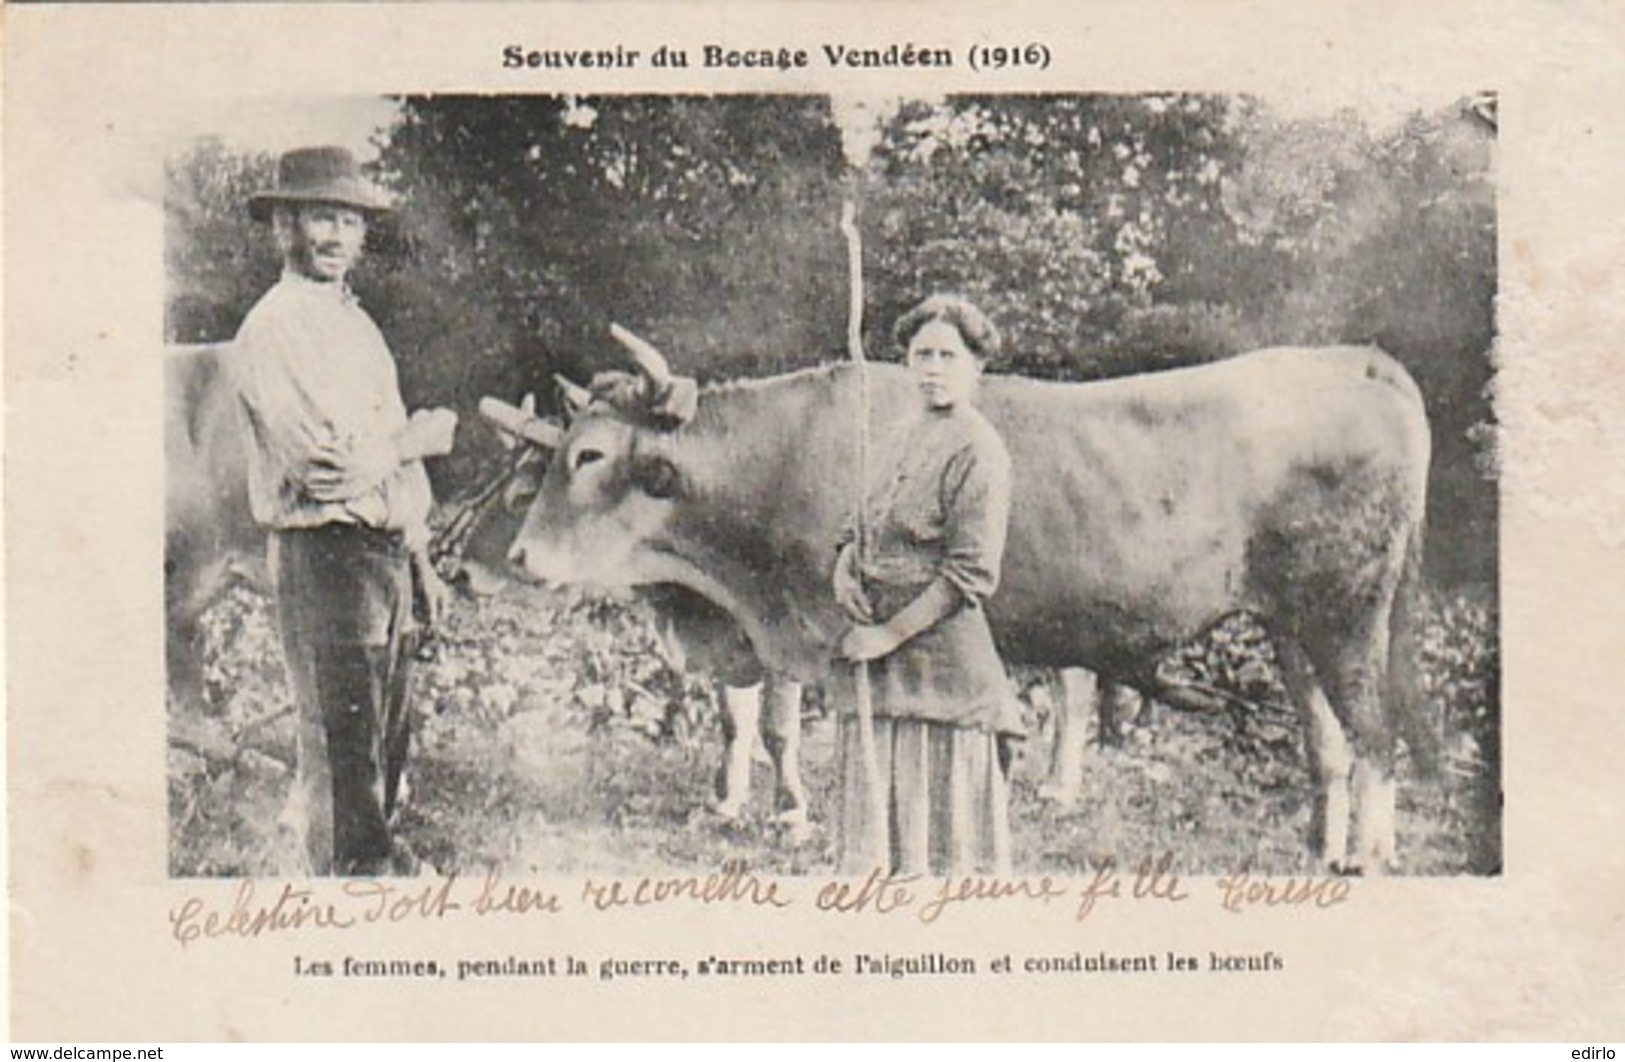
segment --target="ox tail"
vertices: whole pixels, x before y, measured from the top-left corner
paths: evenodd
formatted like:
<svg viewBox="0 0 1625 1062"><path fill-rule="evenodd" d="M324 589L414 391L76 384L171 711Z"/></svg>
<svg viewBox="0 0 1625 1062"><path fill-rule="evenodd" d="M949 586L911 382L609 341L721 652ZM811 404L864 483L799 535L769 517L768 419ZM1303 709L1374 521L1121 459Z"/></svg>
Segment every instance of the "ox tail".
<svg viewBox="0 0 1625 1062"><path fill-rule="evenodd" d="M1389 636L1389 702L1397 736L1404 740L1416 772L1429 778L1438 772L1442 758L1442 740L1435 722L1430 716L1423 686L1421 629L1424 618L1422 559L1423 549L1423 524L1418 520L1409 537L1391 612Z"/></svg>

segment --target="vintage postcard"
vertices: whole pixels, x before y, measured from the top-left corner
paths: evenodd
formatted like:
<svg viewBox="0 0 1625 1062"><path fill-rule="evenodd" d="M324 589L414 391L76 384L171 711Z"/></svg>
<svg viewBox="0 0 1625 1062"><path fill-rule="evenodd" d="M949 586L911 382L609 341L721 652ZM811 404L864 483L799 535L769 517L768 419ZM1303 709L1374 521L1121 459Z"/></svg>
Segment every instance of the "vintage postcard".
<svg viewBox="0 0 1625 1062"><path fill-rule="evenodd" d="M1621 18L1604 4L1412 11L1380 2L1293 6L708 4L14 5L6 13L5 531L11 1034L17 1040L1608 1040L1624 1020L1617 762L1622 498L1615 332Z"/></svg>

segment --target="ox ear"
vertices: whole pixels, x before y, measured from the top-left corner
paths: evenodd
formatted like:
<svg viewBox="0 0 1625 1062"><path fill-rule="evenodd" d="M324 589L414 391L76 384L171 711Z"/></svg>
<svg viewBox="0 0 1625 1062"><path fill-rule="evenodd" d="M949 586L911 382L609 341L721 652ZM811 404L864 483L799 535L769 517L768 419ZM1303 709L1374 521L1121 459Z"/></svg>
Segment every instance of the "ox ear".
<svg viewBox="0 0 1625 1062"><path fill-rule="evenodd" d="M681 488L681 474L671 460L661 455L643 455L636 460L633 471L635 483L642 492L653 498L665 500L674 497Z"/></svg>
<svg viewBox="0 0 1625 1062"><path fill-rule="evenodd" d="M544 462L536 461L528 464L521 464L512 478L502 491L501 504L509 514L522 514L529 509L540 491L540 476L546 466Z"/></svg>

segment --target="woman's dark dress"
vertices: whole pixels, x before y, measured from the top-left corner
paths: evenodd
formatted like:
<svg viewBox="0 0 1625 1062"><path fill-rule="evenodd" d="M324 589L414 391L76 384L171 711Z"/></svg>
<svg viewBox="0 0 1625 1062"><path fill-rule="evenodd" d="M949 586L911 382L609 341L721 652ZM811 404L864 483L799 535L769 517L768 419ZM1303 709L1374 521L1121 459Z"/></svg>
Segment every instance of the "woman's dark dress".
<svg viewBox="0 0 1625 1062"><path fill-rule="evenodd" d="M928 410L896 432L883 450L866 510L867 540L859 571L877 620L888 619L941 577L960 592L961 607L887 656L869 664L881 782L887 797L892 869L901 873L1005 873L1009 871L1008 784L998 760L996 734L1020 732L1019 710L981 606L997 587L1010 510L1011 468L1007 450L995 430L976 409L962 405L946 410ZM864 835L866 814L851 669L840 668L838 703L847 707L841 726L842 844Z"/></svg>

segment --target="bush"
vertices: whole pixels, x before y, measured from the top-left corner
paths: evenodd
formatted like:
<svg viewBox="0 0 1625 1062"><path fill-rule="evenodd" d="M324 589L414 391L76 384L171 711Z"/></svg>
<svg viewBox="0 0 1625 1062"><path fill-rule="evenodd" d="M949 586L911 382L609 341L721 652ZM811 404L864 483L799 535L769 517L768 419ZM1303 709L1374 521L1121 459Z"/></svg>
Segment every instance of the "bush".
<svg viewBox="0 0 1625 1062"><path fill-rule="evenodd" d="M1448 766L1498 782L1500 765L1500 666L1497 612L1488 594L1463 592L1452 595L1429 595L1424 599L1418 642L1423 700L1430 714L1429 722L1445 736Z"/></svg>
<svg viewBox="0 0 1625 1062"><path fill-rule="evenodd" d="M1498 786L1500 766L1499 646L1497 617L1491 596L1482 590L1430 591L1423 594L1415 645L1421 687L1418 691L1428 729L1441 736L1447 769L1459 776ZM1271 641L1261 625L1251 616L1240 614L1224 620L1203 637L1171 651L1159 666L1159 676L1170 683L1196 686L1229 714L1236 728L1235 741L1261 755L1297 733L1301 725L1284 689Z"/></svg>
<svg viewBox="0 0 1625 1062"><path fill-rule="evenodd" d="M1121 321L1111 344L1116 355L1114 367L1119 372L1150 372L1217 360L1251 347L1239 311L1232 307L1205 302L1190 304L1166 304L1129 312Z"/></svg>

